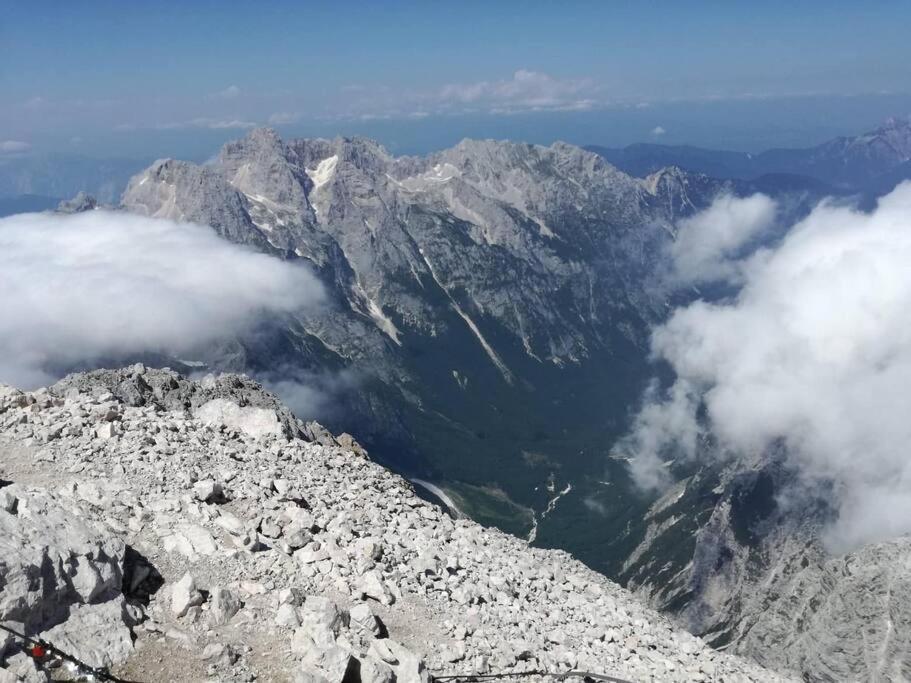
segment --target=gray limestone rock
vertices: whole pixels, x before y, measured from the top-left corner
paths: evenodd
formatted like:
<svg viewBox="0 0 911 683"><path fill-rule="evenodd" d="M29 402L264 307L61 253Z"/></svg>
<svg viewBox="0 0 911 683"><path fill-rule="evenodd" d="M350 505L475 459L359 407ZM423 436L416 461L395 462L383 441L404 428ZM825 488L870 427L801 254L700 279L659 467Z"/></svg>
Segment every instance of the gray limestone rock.
<svg viewBox="0 0 911 683"><path fill-rule="evenodd" d="M206 601L203 595L197 588L195 579L188 571L182 578L171 587L171 610L175 616L180 617L186 615L190 608L196 606L201 605Z"/></svg>
<svg viewBox="0 0 911 683"><path fill-rule="evenodd" d="M80 213L93 210L98 207L98 202L94 197L84 192L80 191L76 196L68 200L64 200L59 203L56 210L59 213L65 213L69 214L76 213Z"/></svg>
<svg viewBox="0 0 911 683"><path fill-rule="evenodd" d="M215 587L210 591L208 603L209 605L209 618L212 624L217 625L222 625L227 624L242 606L241 600L231 591L222 587Z"/></svg>

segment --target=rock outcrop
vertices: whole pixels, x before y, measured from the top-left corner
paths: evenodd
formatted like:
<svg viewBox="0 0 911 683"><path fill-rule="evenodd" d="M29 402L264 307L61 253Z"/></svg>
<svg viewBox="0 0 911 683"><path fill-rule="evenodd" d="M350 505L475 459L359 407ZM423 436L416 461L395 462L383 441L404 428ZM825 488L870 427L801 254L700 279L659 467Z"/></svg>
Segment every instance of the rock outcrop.
<svg viewBox="0 0 911 683"><path fill-rule="evenodd" d="M833 553L822 541L834 512L827 502L830 498L804 489L793 493L789 487L795 480L789 469L773 457L757 458L755 463L732 463L720 472L708 467L687 478L654 503L645 519L649 532L623 568L622 579L653 606L673 614L677 623L726 651L751 656L769 668L795 670L811 681L877 680L902 681L911 677L911 539L905 537L868 545L848 553ZM678 549L669 562L667 547Z"/></svg>
<svg viewBox="0 0 911 683"><path fill-rule="evenodd" d="M274 399L243 377L221 377L191 382L170 371L133 368L71 376L52 388L26 393L4 388L0 397L0 620L48 640L92 664L111 666L126 679L161 680L429 681L432 675L584 669L632 680L773 681L781 677L738 657L720 654L637 602L631 595L562 552L529 548L525 542L465 520L456 520L416 496L408 483L316 426L294 422ZM46 680L13 637L0 642L3 666L28 680ZM240 410L253 406L259 418L235 420L228 400ZM218 400L220 420L198 410ZM262 429L264 421L284 429Z"/></svg>

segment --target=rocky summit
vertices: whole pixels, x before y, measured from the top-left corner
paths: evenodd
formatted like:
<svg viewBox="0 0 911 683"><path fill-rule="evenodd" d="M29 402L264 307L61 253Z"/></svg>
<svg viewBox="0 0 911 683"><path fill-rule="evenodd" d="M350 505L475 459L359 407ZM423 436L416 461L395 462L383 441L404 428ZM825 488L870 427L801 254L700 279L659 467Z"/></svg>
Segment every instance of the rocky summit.
<svg viewBox="0 0 911 683"><path fill-rule="evenodd" d="M375 463L349 435L334 436L315 423L302 423L256 384L239 375L208 376L195 383L170 370L153 370L138 366L72 375L51 387L27 393L5 386L0 393L0 623L32 637L43 639L87 664L135 681L210 680L417 682L448 675L584 670L632 681L773 681L786 679L740 657L719 653L638 602L632 595L561 551L531 548L526 542L463 519L456 519L417 496L408 482ZM28 654L19 638L6 634L0 641L0 681L72 680L77 671Z"/></svg>

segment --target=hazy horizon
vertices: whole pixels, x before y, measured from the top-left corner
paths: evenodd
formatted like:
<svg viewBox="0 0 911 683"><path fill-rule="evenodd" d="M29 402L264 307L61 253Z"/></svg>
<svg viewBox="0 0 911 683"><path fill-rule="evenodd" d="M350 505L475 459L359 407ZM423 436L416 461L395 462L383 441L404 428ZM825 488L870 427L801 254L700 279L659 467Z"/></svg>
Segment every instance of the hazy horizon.
<svg viewBox="0 0 911 683"><path fill-rule="evenodd" d="M552 5L474 4L454 8L399 2L379 6L356 2L299 11L290 3L162 3L125 10L113 2L72 5L3 2L0 35L4 52L0 81L5 102L0 111L0 157L48 154L143 158L170 156L201 160L254 126L272 126L285 136L363 135L377 139L396 154L424 153L450 146L463 137L511 139L546 144L558 139L581 145L623 146L641 141L755 152L778 147L802 147L872 129L888 117L911 115L907 70L911 52L902 30L911 8L890 2L886 12L841 3L771 3L761 6L721 6L708 2L658 6L576 3L571 13Z"/></svg>

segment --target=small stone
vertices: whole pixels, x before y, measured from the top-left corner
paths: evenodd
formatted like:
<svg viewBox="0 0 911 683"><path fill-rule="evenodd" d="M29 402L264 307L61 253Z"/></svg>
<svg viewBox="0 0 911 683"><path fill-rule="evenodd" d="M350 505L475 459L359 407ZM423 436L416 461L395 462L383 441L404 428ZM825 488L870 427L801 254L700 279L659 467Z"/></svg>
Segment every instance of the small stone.
<svg viewBox="0 0 911 683"><path fill-rule="evenodd" d="M382 631L381 624L368 605L364 603L360 603L351 608L349 613L351 626L359 628L377 637Z"/></svg>
<svg viewBox="0 0 911 683"><path fill-rule="evenodd" d="M386 639L386 643L389 649L398 663L393 666L397 683L430 683L431 679L430 675L423 660L415 654L397 642Z"/></svg>
<svg viewBox="0 0 911 683"><path fill-rule="evenodd" d="M321 596L307 596L300 611L301 620L302 624L318 625L327 629L337 637L341 628L348 624L348 613L340 609L334 601Z"/></svg>
<svg viewBox="0 0 911 683"><path fill-rule="evenodd" d="M367 572L362 576L358 586L361 596L374 599L385 605L392 605L395 601L395 597L377 571L373 570Z"/></svg>
<svg viewBox="0 0 911 683"><path fill-rule="evenodd" d="M369 654L390 665L398 665L398 660L395 654L389 646L387 640L375 640L370 643L368 654Z"/></svg>
<svg viewBox="0 0 911 683"><path fill-rule="evenodd" d="M4 489L0 489L0 509L6 512L13 514L16 512L18 501L17 497L12 493Z"/></svg>
<svg viewBox="0 0 911 683"><path fill-rule="evenodd" d="M200 659L207 660L220 659L225 653L225 646L220 643L210 643L205 647L200 655Z"/></svg>
<svg viewBox="0 0 911 683"><path fill-rule="evenodd" d="M195 579L188 571L179 581L172 586L171 593L171 610L178 617L185 616L191 607L203 604L204 598L201 592L197 590Z"/></svg>
<svg viewBox="0 0 911 683"><path fill-rule="evenodd" d="M287 603L280 605L276 613L275 621L276 625L291 628L298 628L301 624L297 608L291 604Z"/></svg>
<svg viewBox="0 0 911 683"><path fill-rule="evenodd" d="M218 518L214 522L232 535L239 536L243 534L245 529L243 522L237 517L229 512L222 511Z"/></svg>
<svg viewBox="0 0 911 683"><path fill-rule="evenodd" d="M117 435L119 431L115 422L105 422L95 428L95 433L96 437L104 440L110 439Z"/></svg>
<svg viewBox="0 0 911 683"><path fill-rule="evenodd" d="M214 625L222 625L228 623L233 616L238 612L242 605L240 599L227 589L222 587L216 587L211 591L209 599L210 606L209 613L210 622Z"/></svg>
<svg viewBox="0 0 911 683"><path fill-rule="evenodd" d="M307 652L304 657L302 664L306 672L312 671L321 675L327 683L343 683L353 663L353 659L350 652L336 645L324 650L313 649Z"/></svg>
<svg viewBox="0 0 911 683"><path fill-rule="evenodd" d="M211 479L207 479L195 483L193 487L194 497L198 500L204 502L211 502L220 498L223 494L222 485Z"/></svg>
<svg viewBox="0 0 911 683"><path fill-rule="evenodd" d="M452 644L442 647L440 651L440 657L445 662L453 663L464 659L466 655L466 647L464 642L459 641Z"/></svg>
<svg viewBox="0 0 911 683"><path fill-rule="evenodd" d="M273 539L278 538L281 534L281 527L274 522L269 521L261 523L260 532L265 536Z"/></svg>
<svg viewBox="0 0 911 683"><path fill-rule="evenodd" d="M234 540L235 545L249 552L255 552L262 549L264 547L257 532L249 530L245 530L241 535L235 537Z"/></svg>
<svg viewBox="0 0 911 683"><path fill-rule="evenodd" d="M305 530L300 528L297 528L285 533L283 537L288 546L293 550L295 550L305 547L312 539L310 533Z"/></svg>
<svg viewBox="0 0 911 683"><path fill-rule="evenodd" d="M391 683L394 679L394 674L392 669L387 664L372 656L367 655L360 658L360 679L361 683Z"/></svg>

